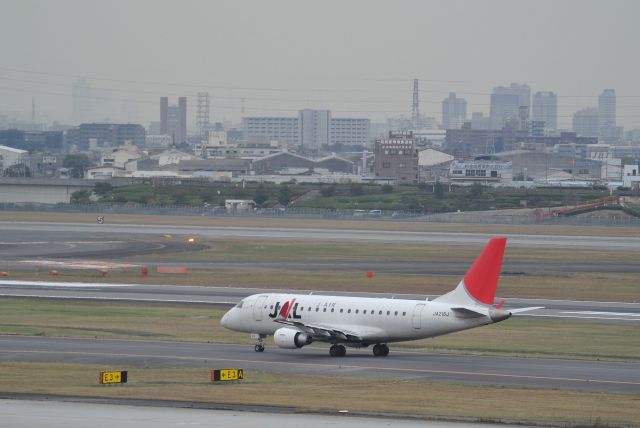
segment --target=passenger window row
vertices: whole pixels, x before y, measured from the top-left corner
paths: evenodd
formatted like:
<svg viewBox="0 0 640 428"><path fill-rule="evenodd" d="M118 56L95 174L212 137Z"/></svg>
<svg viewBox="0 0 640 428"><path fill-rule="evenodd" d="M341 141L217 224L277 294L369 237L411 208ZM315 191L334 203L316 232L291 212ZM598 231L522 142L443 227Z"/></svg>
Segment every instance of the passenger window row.
<svg viewBox="0 0 640 428"><path fill-rule="evenodd" d="M367 313L371 315L375 315L375 311L373 310L368 311L363 309L361 314L366 315ZM306 312L312 312L314 308L308 307ZM379 310L377 315L383 315L385 311ZM386 316L391 316L392 312L388 310L386 312ZM393 314L395 316L399 316L399 311L394 311ZM319 312L321 308L316 307L314 312ZM350 314L352 313L352 309L347 309L346 312ZM344 313L345 308L340 308L339 312ZM355 308L355 314L359 314L360 310ZM305 309L305 307L300 307L300 312L303 312ZM402 311L402 316L406 316L406 311ZM333 313L335 310L335 308L331 308L330 312ZM322 312L327 312L327 308L323 308ZM271 305L271 309L273 309L273 305Z"/></svg>

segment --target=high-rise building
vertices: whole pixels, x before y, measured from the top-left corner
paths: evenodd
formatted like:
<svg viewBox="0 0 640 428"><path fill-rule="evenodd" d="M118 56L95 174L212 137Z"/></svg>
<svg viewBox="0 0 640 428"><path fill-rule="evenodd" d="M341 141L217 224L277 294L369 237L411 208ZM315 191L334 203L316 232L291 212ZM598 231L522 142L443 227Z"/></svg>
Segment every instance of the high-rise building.
<svg viewBox="0 0 640 428"><path fill-rule="evenodd" d="M598 136L606 143L616 143L622 136L622 128L616 126L616 94L614 89L605 89L598 98Z"/></svg>
<svg viewBox="0 0 640 428"><path fill-rule="evenodd" d="M491 97L491 108L490 115L492 128L499 129L503 127L505 123L511 119L520 119L520 107L526 107L527 115L526 119L528 119L528 113L530 110L531 99L530 92L530 87L526 84L511 83L509 87L498 86L494 88Z"/></svg>
<svg viewBox="0 0 640 428"><path fill-rule="evenodd" d="M91 100L91 88L88 82L83 78L79 78L73 83L72 90L72 121L78 124L92 121Z"/></svg>
<svg viewBox="0 0 640 428"><path fill-rule="evenodd" d="M448 97L442 101L442 127L445 129L459 129L466 120L466 100L462 98L457 98L455 93L451 92Z"/></svg>
<svg viewBox="0 0 640 428"><path fill-rule="evenodd" d="M544 129L557 130L557 95L553 92L537 92L533 95L532 110L532 121L544 122Z"/></svg>
<svg viewBox="0 0 640 428"><path fill-rule="evenodd" d="M598 98L598 125L599 129L608 128L616 126L616 97L615 90L611 89L605 89Z"/></svg>
<svg viewBox="0 0 640 428"><path fill-rule="evenodd" d="M302 151L309 152L318 152L322 146L330 144L330 138L331 112L328 110L319 110L305 109L299 111L298 115L299 133L299 145Z"/></svg>
<svg viewBox="0 0 640 428"><path fill-rule="evenodd" d="M598 128L599 118L598 109L594 108L583 108L583 109L576 111L573 116L573 130L578 136L589 137L596 137L600 134Z"/></svg>
<svg viewBox="0 0 640 428"><path fill-rule="evenodd" d="M186 121L187 113L187 101L186 97L179 97L178 101L178 105L168 105L168 97L160 97L160 132L164 135L171 135L175 144L179 144L186 143L187 129Z"/></svg>
<svg viewBox="0 0 640 428"><path fill-rule="evenodd" d="M518 118L519 114L519 97L515 94L494 94L491 95L490 116L490 129L501 129L509 120Z"/></svg>

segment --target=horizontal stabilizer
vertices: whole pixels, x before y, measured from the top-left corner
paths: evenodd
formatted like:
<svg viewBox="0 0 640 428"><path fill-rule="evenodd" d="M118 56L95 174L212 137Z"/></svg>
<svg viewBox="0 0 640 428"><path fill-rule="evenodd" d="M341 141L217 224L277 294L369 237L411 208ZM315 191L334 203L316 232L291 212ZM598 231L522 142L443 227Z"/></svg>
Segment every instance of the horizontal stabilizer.
<svg viewBox="0 0 640 428"><path fill-rule="evenodd" d="M527 307L525 308L509 309L509 311L513 314L515 314L530 311L541 309L544 309L544 307Z"/></svg>
<svg viewBox="0 0 640 428"><path fill-rule="evenodd" d="M461 307L454 307L450 309L455 312L457 317L464 318L475 318L482 317L486 316L486 314L478 311L467 308Z"/></svg>

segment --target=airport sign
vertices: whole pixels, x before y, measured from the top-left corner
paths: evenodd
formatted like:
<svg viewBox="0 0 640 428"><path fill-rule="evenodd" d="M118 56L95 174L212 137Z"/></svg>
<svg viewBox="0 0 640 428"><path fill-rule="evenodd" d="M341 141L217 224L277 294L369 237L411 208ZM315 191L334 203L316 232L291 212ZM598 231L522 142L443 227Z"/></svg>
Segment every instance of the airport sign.
<svg viewBox="0 0 640 428"><path fill-rule="evenodd" d="M244 376L244 369L233 368L235 369L211 369L211 382L222 382L243 380Z"/></svg>
<svg viewBox="0 0 640 428"><path fill-rule="evenodd" d="M99 375L99 384L118 384L127 383L128 371L101 371Z"/></svg>

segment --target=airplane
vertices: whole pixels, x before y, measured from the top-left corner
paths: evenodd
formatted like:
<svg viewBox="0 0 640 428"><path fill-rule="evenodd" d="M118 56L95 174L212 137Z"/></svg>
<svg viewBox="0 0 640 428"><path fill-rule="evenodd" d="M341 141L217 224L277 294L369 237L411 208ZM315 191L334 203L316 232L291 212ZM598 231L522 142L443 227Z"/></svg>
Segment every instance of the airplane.
<svg viewBox="0 0 640 428"><path fill-rule="evenodd" d="M275 344L282 349L299 349L316 341L330 344L329 354L333 357L346 356L346 346L358 348L372 346L373 356L380 357L389 355L388 343L424 339L507 320L512 314L543 308L533 307L508 310L502 308L504 301L493 306L507 238L494 236L487 244L455 289L432 300L413 300L386 298L373 298L302 294L265 293L252 295L243 299L221 318L221 326L231 330L249 333L257 341L254 348L256 352L264 352L264 339L269 335L273 335Z"/></svg>

